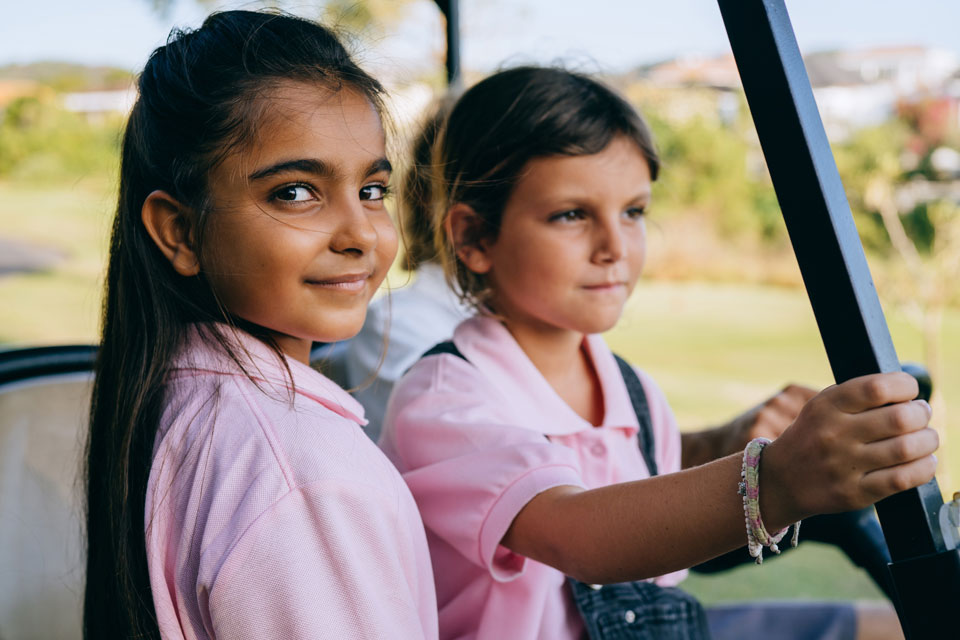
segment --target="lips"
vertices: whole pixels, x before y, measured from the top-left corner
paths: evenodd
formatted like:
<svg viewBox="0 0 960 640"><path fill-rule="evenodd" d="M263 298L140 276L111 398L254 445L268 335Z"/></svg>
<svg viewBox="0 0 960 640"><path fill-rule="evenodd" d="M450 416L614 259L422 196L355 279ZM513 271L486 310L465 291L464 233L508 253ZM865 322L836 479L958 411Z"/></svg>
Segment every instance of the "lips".
<svg viewBox="0 0 960 640"><path fill-rule="evenodd" d="M610 282L593 284L589 285L584 285L584 288L590 290L595 290L599 291L610 290L620 287L625 287L627 283L620 281L616 281L614 282Z"/></svg>
<svg viewBox="0 0 960 640"><path fill-rule="evenodd" d="M364 272L360 273L345 274L332 277L319 279L309 278L305 280L306 284L327 289L346 291L361 291L366 285L367 281L371 276L373 272Z"/></svg>

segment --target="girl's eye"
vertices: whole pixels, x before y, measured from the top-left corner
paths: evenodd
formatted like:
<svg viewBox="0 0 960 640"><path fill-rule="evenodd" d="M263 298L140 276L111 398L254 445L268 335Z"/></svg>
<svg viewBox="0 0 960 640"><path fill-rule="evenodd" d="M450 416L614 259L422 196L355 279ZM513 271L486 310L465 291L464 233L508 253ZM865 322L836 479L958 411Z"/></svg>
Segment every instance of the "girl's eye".
<svg viewBox="0 0 960 640"><path fill-rule="evenodd" d="M389 191L388 186L383 184L376 183L367 185L361 188L360 193L360 200L365 201L379 201L384 199L388 195Z"/></svg>
<svg viewBox="0 0 960 640"><path fill-rule="evenodd" d="M632 207L627 209L624 213L628 218L635 219L639 219L643 217L645 213L645 209L642 207Z"/></svg>
<svg viewBox="0 0 960 640"><path fill-rule="evenodd" d="M300 202L312 199L313 195L310 189L305 185L299 185L295 184L282 187L273 194L274 199L285 202Z"/></svg>
<svg viewBox="0 0 960 640"><path fill-rule="evenodd" d="M561 222L572 222L584 219L586 215L584 211L577 209L555 213L548 219L552 222L554 221Z"/></svg>

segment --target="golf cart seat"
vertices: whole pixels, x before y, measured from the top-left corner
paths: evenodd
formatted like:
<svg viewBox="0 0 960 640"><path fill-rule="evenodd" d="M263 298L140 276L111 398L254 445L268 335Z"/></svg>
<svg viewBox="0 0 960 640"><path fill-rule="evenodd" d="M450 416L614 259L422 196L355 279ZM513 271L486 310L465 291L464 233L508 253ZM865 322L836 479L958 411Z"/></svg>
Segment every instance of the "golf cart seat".
<svg viewBox="0 0 960 640"><path fill-rule="evenodd" d="M42 347L0 351L0 638L11 640L42 638L55 640L81 638L82 603L84 579L84 552L82 532L81 467L96 348L87 345Z"/></svg>

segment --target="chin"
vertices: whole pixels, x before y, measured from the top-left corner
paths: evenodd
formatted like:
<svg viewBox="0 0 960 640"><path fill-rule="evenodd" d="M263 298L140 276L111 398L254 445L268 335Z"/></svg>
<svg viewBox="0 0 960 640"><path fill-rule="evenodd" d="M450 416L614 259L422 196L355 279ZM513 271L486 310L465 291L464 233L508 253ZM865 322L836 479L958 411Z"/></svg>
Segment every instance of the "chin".
<svg viewBox="0 0 960 640"><path fill-rule="evenodd" d="M613 328L619 320L619 314L614 318L604 317L594 317L577 324L574 328L575 331L585 334L594 334L603 333Z"/></svg>
<svg viewBox="0 0 960 640"><path fill-rule="evenodd" d="M317 332L318 337L314 337L314 341L327 343L344 341L354 337L359 333L363 326L364 316L357 321L344 322L325 326L322 331Z"/></svg>
<svg viewBox="0 0 960 640"><path fill-rule="evenodd" d="M339 342L351 339L359 333L361 327L356 327L355 329L333 330L329 329L321 333L316 334L312 339L314 342L329 343Z"/></svg>

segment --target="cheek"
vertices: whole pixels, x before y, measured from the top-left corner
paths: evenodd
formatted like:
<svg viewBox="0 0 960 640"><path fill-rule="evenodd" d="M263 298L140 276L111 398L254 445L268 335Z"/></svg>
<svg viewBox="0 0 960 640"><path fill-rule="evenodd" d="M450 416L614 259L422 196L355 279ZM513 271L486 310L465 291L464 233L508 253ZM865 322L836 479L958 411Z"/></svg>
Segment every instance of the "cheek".
<svg viewBox="0 0 960 640"><path fill-rule="evenodd" d="M252 287L265 287L280 286L289 280L285 276L299 271L315 252L316 232L291 227L268 219L267 221L248 219L214 229L219 234L209 242L210 248L206 268L221 282L241 280Z"/></svg>
<svg viewBox="0 0 960 640"><path fill-rule="evenodd" d="M234 272L246 253L243 249L245 242L242 234L238 232L234 225L224 224L212 220L205 234L200 261L202 270L215 279L219 279L224 275Z"/></svg>
<svg viewBox="0 0 960 640"><path fill-rule="evenodd" d="M641 269L645 262L646 252L646 229L645 222L641 219L640 223L631 235L631 245L630 258L631 266L637 269Z"/></svg>
<svg viewBox="0 0 960 640"><path fill-rule="evenodd" d="M577 280L577 261L570 258L569 248L559 247L552 247L545 242L513 247L510 258L505 262L500 270L501 277L515 290L515 295L533 299L551 299L555 297L554 289L565 289L570 283Z"/></svg>
<svg viewBox="0 0 960 640"><path fill-rule="evenodd" d="M628 255L627 261L629 274L628 293L632 293L633 290L642 273L645 264L646 254L646 240L645 231L641 230L639 237L634 238L631 245L631 249Z"/></svg>
<svg viewBox="0 0 960 640"><path fill-rule="evenodd" d="M392 265L397 253L399 242L398 235L395 227L388 215L384 214L374 224L378 236L376 252L378 259L377 269L385 271Z"/></svg>

